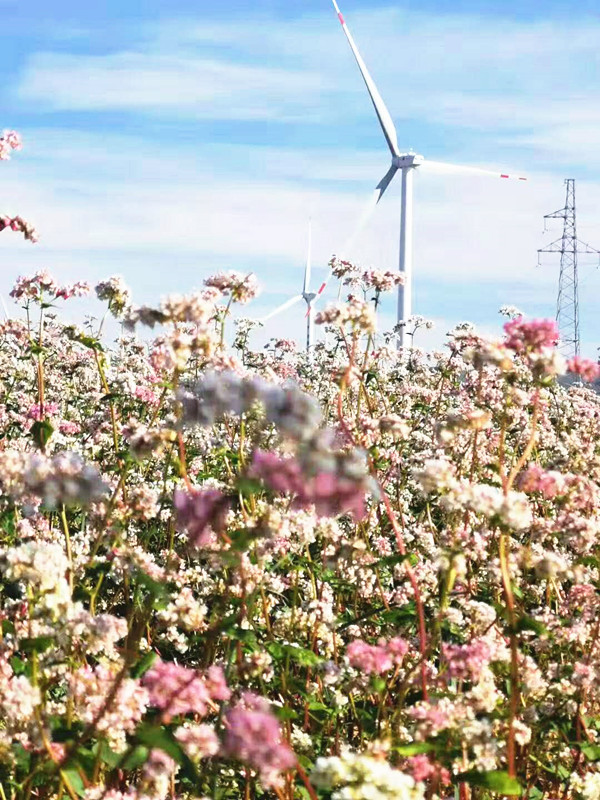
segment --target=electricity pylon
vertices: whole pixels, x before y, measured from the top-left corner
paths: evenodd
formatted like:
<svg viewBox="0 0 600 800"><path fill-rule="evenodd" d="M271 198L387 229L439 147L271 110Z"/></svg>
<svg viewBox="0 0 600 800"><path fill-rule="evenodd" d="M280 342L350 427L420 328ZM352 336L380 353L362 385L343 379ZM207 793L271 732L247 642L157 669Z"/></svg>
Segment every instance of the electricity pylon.
<svg viewBox="0 0 600 800"><path fill-rule="evenodd" d="M544 216L544 220L555 219L563 219L563 235L546 247L538 250L538 266L541 262L541 253L561 253L556 316L560 336L559 349L567 359L580 355L580 332L578 278L578 254L596 254L600 252L577 238L576 220L575 179L566 179L566 200L564 208Z"/></svg>

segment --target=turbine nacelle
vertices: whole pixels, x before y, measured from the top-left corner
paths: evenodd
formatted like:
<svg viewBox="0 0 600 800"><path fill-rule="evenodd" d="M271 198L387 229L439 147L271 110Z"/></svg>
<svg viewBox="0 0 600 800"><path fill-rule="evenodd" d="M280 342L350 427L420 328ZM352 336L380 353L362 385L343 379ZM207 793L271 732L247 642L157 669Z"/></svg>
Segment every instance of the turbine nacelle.
<svg viewBox="0 0 600 800"><path fill-rule="evenodd" d="M422 155L411 153L393 156L392 161L392 165L398 169L411 168L416 168L424 163L425 159Z"/></svg>

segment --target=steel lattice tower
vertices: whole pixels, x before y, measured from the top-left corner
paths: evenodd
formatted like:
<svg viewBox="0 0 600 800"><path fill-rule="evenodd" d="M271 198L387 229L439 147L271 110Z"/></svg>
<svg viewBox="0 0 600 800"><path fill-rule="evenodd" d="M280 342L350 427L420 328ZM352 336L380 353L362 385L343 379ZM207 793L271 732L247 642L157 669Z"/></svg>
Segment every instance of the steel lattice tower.
<svg viewBox="0 0 600 800"><path fill-rule="evenodd" d="M576 223L575 179L566 179L566 199L564 208L544 216L544 220L555 219L563 219L563 235L546 247L538 250L538 264L542 253L561 253L556 316L560 336L559 349L567 359L580 355L579 295L578 290L578 253L599 253L594 248L578 240Z"/></svg>

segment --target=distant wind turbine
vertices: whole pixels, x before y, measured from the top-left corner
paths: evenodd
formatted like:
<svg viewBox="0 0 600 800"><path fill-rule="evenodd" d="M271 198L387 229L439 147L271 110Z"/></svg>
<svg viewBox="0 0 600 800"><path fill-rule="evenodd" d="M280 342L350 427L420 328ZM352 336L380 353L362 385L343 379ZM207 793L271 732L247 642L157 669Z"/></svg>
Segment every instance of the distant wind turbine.
<svg viewBox="0 0 600 800"><path fill-rule="evenodd" d="M323 282L316 292L310 292L310 284L312 268L312 221L309 219L308 234L308 245L302 292L288 300L271 312L261 320L263 323L278 315L303 299L307 305L306 319L307 323L306 342L306 346L307 352L310 356L312 347L314 342L314 316L313 311L315 302L320 296L324 290L327 282Z"/></svg>
<svg viewBox="0 0 600 800"><path fill-rule="evenodd" d="M392 156L392 162L388 171L375 188L371 208L379 202L398 170L402 171L399 268L405 277L405 283L398 288L398 322L405 321L412 315L413 225L413 170L423 165L445 171L447 170L493 176L505 179L513 178L524 182L526 178L468 166L458 166L425 160L423 156L412 153L400 153L396 129L390 114L360 54L346 23L336 0L332 1L367 88L381 127ZM404 343L404 328L400 328L397 346L402 347Z"/></svg>

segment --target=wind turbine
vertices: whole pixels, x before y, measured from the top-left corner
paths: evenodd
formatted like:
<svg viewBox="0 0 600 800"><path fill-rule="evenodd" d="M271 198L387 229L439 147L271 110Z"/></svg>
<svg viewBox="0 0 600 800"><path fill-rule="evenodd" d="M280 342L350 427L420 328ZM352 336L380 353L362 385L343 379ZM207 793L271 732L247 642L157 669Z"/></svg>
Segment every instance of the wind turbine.
<svg viewBox="0 0 600 800"><path fill-rule="evenodd" d="M323 282L316 293L309 290L310 284L312 268L311 260L312 242L312 220L309 219L308 234L308 245L302 292L288 300L271 312L260 321L263 323L276 316L302 300L306 302L307 306L306 319L307 323L306 340L306 349L310 357L312 347L314 340L314 318L313 309L315 302L320 296L327 285L327 281Z"/></svg>
<svg viewBox="0 0 600 800"><path fill-rule="evenodd" d="M456 171L488 175L505 179L513 178L524 182L526 178L468 166L458 166L425 160L424 156L413 153L401 153L399 147L397 133L390 114L359 52L338 5L337 0L332 0L340 22L364 80L392 157L392 162L388 171L376 187L373 200L373 207L378 203L398 171L402 171L399 268L405 277L404 284L398 286L398 307L397 316L398 322L405 321L412 315L413 230L413 174L415 169L424 165ZM404 343L404 328L400 327L397 346L402 347Z"/></svg>

